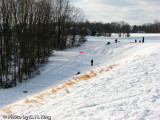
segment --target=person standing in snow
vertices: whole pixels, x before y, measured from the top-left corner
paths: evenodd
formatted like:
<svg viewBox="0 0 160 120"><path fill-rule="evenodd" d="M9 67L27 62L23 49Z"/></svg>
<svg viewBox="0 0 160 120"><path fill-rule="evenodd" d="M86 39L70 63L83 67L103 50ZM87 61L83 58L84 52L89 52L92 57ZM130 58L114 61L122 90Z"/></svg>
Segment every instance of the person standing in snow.
<svg viewBox="0 0 160 120"><path fill-rule="evenodd" d="M142 43L144 43L144 36L142 39Z"/></svg>
<svg viewBox="0 0 160 120"><path fill-rule="evenodd" d="M115 39L115 43L119 42L117 41L119 40Z"/></svg>
<svg viewBox="0 0 160 120"><path fill-rule="evenodd" d="M137 40L135 40L135 43L137 43Z"/></svg>
<svg viewBox="0 0 160 120"><path fill-rule="evenodd" d="M93 66L93 59L91 59L91 66Z"/></svg>

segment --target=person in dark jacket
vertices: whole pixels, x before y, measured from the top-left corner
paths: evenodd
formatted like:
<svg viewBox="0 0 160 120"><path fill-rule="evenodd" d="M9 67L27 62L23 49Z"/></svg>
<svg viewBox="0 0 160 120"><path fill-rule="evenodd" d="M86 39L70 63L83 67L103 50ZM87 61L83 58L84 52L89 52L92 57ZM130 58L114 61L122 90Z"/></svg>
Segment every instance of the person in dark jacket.
<svg viewBox="0 0 160 120"><path fill-rule="evenodd" d="M137 43L137 40L135 40L135 43Z"/></svg>
<svg viewBox="0 0 160 120"><path fill-rule="evenodd" d="M144 43L144 36L142 39L142 43Z"/></svg>
<svg viewBox="0 0 160 120"><path fill-rule="evenodd" d="M93 66L93 59L91 59L91 66Z"/></svg>
<svg viewBox="0 0 160 120"><path fill-rule="evenodd" d="M107 43L106 45L110 45L112 43L108 42Z"/></svg>

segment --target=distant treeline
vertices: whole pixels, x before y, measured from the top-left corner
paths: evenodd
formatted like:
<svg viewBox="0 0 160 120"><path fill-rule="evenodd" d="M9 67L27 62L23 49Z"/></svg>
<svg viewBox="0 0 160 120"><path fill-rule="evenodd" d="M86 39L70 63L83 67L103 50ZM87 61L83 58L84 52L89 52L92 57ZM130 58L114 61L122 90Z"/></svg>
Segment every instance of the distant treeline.
<svg viewBox="0 0 160 120"><path fill-rule="evenodd" d="M17 82L21 83L25 79L31 78L35 73L39 74L39 70L40 66L46 62L54 49L64 49L68 46L73 46L77 43L76 39L76 35L80 35L78 42L84 42L84 29L78 28L78 23L83 20L83 16L82 12L79 8L75 7L67 0L0 0L0 87L8 88L8 87L16 86ZM70 39L67 37L70 36Z"/></svg>
<svg viewBox="0 0 160 120"><path fill-rule="evenodd" d="M120 35L118 36L126 35L124 36L129 36L129 33L160 33L160 21L155 21L154 23L150 23L141 25L134 25L132 26L127 23L123 21L117 22L106 23L96 22L91 22L87 21L83 23L82 22L80 26L83 26L84 29L85 27L87 31L90 31L90 34L94 36L97 35L106 35L111 36L112 33L117 33ZM104 33L109 33L107 34Z"/></svg>
<svg viewBox="0 0 160 120"><path fill-rule="evenodd" d="M150 23L141 25L133 25L131 31L133 33L141 32L150 33L160 33L160 21L156 20L155 21L154 23Z"/></svg>

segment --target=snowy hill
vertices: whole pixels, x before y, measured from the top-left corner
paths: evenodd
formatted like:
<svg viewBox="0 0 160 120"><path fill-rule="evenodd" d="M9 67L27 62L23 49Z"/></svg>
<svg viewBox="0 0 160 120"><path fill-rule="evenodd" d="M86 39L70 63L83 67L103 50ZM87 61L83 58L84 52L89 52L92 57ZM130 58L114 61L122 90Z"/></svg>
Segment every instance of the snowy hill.
<svg viewBox="0 0 160 120"><path fill-rule="evenodd" d="M134 120L159 120L160 118L160 52L160 34L137 34L132 34L130 38L117 38L121 42L115 43L114 42L115 37L110 38L106 37L87 37L88 41L80 47L66 50L64 51L55 51L54 55L50 57L49 62L44 68L44 69L40 75L25 83L21 84L14 88L8 89L0 89L0 119L4 120L7 117L15 117L16 114L18 119L22 119L24 117L32 117L29 119L38 119L38 117L45 117L46 120L51 118L53 120L119 120L125 119ZM145 35L145 43L132 43L135 39L140 40ZM90 67L90 60L94 59L94 66ZM76 75L76 74L79 70L82 74ZM105 44L110 41L110 46ZM23 91L27 91L26 95Z"/></svg>

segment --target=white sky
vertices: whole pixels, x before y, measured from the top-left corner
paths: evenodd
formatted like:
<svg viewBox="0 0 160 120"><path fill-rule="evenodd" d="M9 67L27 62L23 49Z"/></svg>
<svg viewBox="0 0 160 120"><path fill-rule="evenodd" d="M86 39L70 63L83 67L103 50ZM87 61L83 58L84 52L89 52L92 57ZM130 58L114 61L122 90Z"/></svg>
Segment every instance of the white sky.
<svg viewBox="0 0 160 120"><path fill-rule="evenodd" d="M160 0L71 0L72 4L80 8L84 11L85 14L87 19L92 22L94 21L107 23L108 22L120 21L124 21L132 25L137 24L135 25L140 25L144 23L153 23L155 19L156 20L160 20Z"/></svg>

